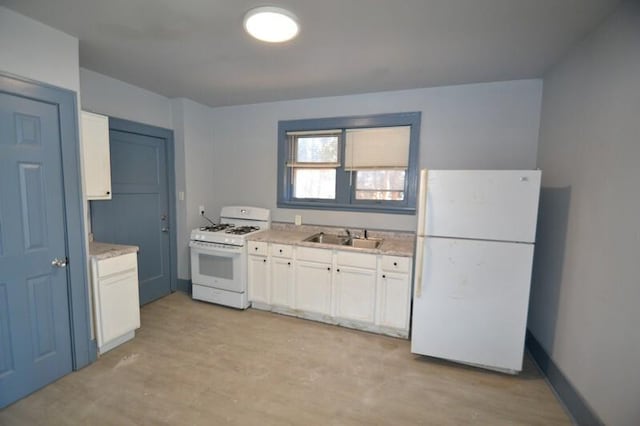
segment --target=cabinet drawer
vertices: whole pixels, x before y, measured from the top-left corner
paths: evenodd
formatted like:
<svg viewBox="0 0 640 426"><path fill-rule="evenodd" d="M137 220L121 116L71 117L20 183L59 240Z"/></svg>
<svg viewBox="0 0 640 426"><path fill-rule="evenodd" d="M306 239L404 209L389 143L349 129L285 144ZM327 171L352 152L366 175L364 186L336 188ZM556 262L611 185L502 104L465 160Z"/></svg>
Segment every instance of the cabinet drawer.
<svg viewBox="0 0 640 426"><path fill-rule="evenodd" d="M268 253L268 244L265 242L263 242L249 241L248 246L248 254L257 254L266 256Z"/></svg>
<svg viewBox="0 0 640 426"><path fill-rule="evenodd" d="M337 251L337 264L340 266L349 266L362 268L375 269L376 267L376 254L369 254L355 253L344 251Z"/></svg>
<svg viewBox="0 0 640 426"><path fill-rule="evenodd" d="M386 271L395 272L409 272L411 263L411 258L407 257L391 256L382 256L382 270Z"/></svg>
<svg viewBox="0 0 640 426"><path fill-rule="evenodd" d="M292 257L293 250L293 246L280 244L272 244L271 247L271 255L275 257L279 257L290 258Z"/></svg>
<svg viewBox="0 0 640 426"><path fill-rule="evenodd" d="M332 251L330 250L310 248L308 247L297 247L296 258L299 260L304 260L313 262L328 263L332 263Z"/></svg>
<svg viewBox="0 0 640 426"><path fill-rule="evenodd" d="M97 273L98 277L103 277L118 273L121 273L127 270L137 268L137 257L135 252L123 255L97 261Z"/></svg>

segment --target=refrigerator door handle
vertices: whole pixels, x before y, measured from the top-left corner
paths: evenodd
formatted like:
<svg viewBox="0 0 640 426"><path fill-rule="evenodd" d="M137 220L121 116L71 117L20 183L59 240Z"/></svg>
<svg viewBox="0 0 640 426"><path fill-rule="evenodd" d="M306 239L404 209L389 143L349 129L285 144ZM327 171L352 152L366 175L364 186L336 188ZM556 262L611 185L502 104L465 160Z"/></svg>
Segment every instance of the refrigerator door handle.
<svg viewBox="0 0 640 426"><path fill-rule="evenodd" d="M416 265L414 285L415 295L414 297L417 299L421 297L422 293L423 279L424 253L425 238L419 235L416 240Z"/></svg>
<svg viewBox="0 0 640 426"><path fill-rule="evenodd" d="M417 236L424 236L426 231L427 198L428 188L428 169L423 169L420 171L419 194L417 204L418 209L417 228Z"/></svg>

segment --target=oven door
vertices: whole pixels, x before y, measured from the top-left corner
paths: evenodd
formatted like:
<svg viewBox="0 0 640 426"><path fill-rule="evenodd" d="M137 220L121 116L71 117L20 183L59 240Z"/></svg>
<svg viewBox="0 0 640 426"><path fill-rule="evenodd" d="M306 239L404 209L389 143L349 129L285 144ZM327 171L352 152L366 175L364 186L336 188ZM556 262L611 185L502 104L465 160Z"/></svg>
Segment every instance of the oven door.
<svg viewBox="0 0 640 426"><path fill-rule="evenodd" d="M246 258L245 247L228 246L223 248L218 246L211 246L206 243L192 241L190 244L191 250L191 266L192 280L193 284L197 284L235 292L242 293L246 291Z"/></svg>

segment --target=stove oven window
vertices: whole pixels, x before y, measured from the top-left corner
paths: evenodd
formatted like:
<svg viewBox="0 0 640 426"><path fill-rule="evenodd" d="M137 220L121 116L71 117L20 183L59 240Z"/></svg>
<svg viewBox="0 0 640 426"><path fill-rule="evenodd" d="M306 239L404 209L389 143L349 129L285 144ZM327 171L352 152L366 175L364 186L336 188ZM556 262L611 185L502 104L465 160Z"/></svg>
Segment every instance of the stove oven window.
<svg viewBox="0 0 640 426"><path fill-rule="evenodd" d="M233 280L234 276L233 269L233 259L228 257L218 256L210 254L206 254L200 253L198 266L200 275L227 280Z"/></svg>

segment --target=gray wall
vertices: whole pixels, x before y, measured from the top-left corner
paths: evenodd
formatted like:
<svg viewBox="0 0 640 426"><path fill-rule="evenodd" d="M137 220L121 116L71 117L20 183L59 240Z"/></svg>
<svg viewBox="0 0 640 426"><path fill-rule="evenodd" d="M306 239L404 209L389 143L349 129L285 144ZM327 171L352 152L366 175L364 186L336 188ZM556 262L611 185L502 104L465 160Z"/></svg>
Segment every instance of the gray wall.
<svg viewBox="0 0 640 426"><path fill-rule="evenodd" d="M420 167L458 169L530 169L535 168L542 86L542 80L523 80L506 82L479 84L288 101L211 109L214 153L212 159L213 179L206 192L195 194L191 191L190 202L212 205L215 216L223 205L241 204L256 205L272 209L273 220L292 222L295 214L302 214L303 223L402 230L414 230L416 221L415 216L384 214L283 209L276 209L277 147L277 120L357 115L391 112L422 111L422 124L420 154Z"/></svg>
<svg viewBox="0 0 640 426"><path fill-rule="evenodd" d="M543 171L543 191L529 317L529 328L564 374L607 425L640 425L640 250L640 62L640 3L626 3L596 31L578 46L545 76L538 164Z"/></svg>
<svg viewBox="0 0 640 426"><path fill-rule="evenodd" d="M79 88L79 70L78 39L27 17L0 6L0 70L78 92Z"/></svg>
<svg viewBox="0 0 640 426"><path fill-rule="evenodd" d="M171 105L170 100L163 96L84 68L80 68L80 87L82 95L82 109L111 116L169 129L173 129Z"/></svg>
<svg viewBox="0 0 640 426"><path fill-rule="evenodd" d="M198 206L203 205L207 216L217 219L218 213L213 210L209 197L202 196L212 191L213 177L212 159L214 155L215 148L212 142L212 127L210 121L211 108L192 101L188 99L181 98L171 100L172 106L176 147L176 178L177 191L183 191L185 199L177 201L177 209L178 277L182 279L190 279L189 258L189 250L188 246L190 230L206 224L199 215Z"/></svg>

